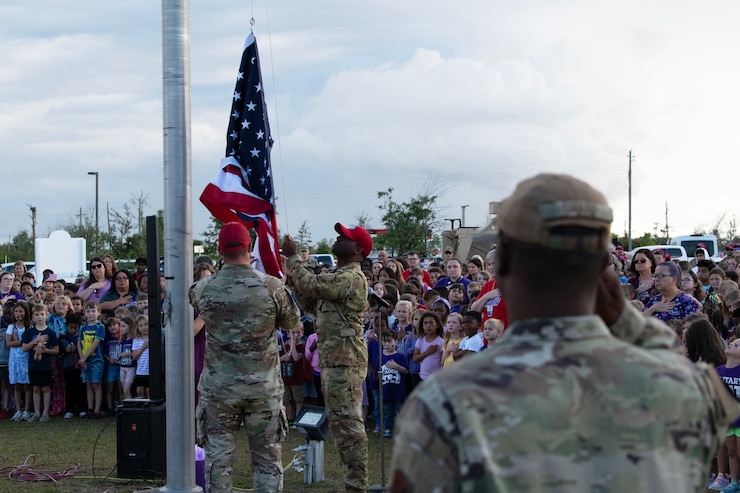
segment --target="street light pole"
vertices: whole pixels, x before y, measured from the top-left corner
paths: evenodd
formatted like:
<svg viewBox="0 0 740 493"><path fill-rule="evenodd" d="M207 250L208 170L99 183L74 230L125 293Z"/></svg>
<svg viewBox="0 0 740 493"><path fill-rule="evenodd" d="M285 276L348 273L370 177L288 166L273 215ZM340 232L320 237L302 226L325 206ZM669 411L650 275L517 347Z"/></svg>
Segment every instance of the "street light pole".
<svg viewBox="0 0 740 493"><path fill-rule="evenodd" d="M95 254L98 255L99 235L99 172L95 171L86 173L89 175L95 175L95 213L96 223L95 246Z"/></svg>

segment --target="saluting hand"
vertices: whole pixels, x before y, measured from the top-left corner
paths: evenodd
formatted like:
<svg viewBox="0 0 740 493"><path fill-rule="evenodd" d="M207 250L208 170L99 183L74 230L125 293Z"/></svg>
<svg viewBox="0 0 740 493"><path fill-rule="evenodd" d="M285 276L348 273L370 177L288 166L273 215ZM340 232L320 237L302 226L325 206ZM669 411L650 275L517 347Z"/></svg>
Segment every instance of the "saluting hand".
<svg viewBox="0 0 740 493"><path fill-rule="evenodd" d="M290 257L296 254L297 250L295 241L293 239L290 235L286 235L283 240L282 247L282 254L287 257Z"/></svg>
<svg viewBox="0 0 740 493"><path fill-rule="evenodd" d="M595 313L600 316L607 325L613 324L619 317L625 305L624 295L622 294L620 282L610 264L602 273L597 288L597 295L596 300Z"/></svg>

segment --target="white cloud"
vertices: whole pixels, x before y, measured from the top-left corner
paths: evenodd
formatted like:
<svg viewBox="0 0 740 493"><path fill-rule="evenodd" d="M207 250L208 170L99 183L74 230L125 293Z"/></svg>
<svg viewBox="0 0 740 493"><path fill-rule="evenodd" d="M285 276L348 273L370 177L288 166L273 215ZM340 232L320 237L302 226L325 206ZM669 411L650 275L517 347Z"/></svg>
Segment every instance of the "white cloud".
<svg viewBox="0 0 740 493"><path fill-rule="evenodd" d="M736 90L740 70L731 62L739 38L734 23L740 7L728 0L701 5L684 2L624 2L610 6L585 0L517 2L472 1L454 9L442 2L379 2L358 5L334 0L318 4L291 1L276 5L254 7L273 136L279 142L272 155L281 226L294 232L307 219L316 239L333 236L331 225L337 220L352 224L361 212L378 221L376 192L394 185L400 197L417 192L429 176L439 176L443 217L459 217L460 205L471 204L466 213L469 225L485 223L488 202L507 195L518 180L540 171L568 172L587 179L607 195L615 208L617 232L625 227L628 149L635 150L633 230L638 234L664 219L665 201L669 202L670 220L682 234L700 223L711 224L720 211L734 212L732 185L712 184L739 159L734 143L740 99ZM29 196L8 203L0 234L6 236L29 224L26 202L37 205L41 227L71 218L94 202L94 187L86 171L101 170L101 195L116 208L141 189L150 195L151 212L162 206L161 4L142 1L92 5L78 0L55 3L17 0L0 6L0 158L6 177L30 190ZM216 172L222 155L235 70L252 13L249 6L215 0L191 5L192 131L194 232L197 236L207 226L207 212L196 200L201 190Z"/></svg>

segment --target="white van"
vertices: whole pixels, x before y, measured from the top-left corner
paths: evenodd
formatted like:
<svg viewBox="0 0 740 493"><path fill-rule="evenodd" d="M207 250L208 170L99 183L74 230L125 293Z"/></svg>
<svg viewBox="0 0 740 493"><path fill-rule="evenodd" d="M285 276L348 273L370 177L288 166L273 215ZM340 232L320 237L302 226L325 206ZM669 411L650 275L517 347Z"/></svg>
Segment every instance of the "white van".
<svg viewBox="0 0 740 493"><path fill-rule="evenodd" d="M689 261L686 250L682 246L676 245L648 245L644 246L635 248L626 254L630 263L634 255L637 251L643 249L649 249L651 252L657 250L662 250L670 255L672 260L676 259L680 261Z"/></svg>
<svg viewBox="0 0 740 493"><path fill-rule="evenodd" d="M723 257L723 253L719 251L717 237L714 235L693 234L689 235L684 235L671 238L670 243L672 245L682 245L686 251L688 256L692 259L695 258L695 253L700 244L703 244L711 258L718 260Z"/></svg>

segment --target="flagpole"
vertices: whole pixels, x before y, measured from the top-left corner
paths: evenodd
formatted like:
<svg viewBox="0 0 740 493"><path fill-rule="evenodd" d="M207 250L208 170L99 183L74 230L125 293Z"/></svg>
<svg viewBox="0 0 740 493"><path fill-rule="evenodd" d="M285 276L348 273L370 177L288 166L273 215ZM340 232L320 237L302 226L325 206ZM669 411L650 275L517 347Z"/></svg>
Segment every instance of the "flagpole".
<svg viewBox="0 0 740 493"><path fill-rule="evenodd" d="M166 396L166 448L167 484L158 491L199 493L203 490L195 483L194 365L193 311L188 302L187 292L192 282L192 234L191 177L189 0L162 0L163 58L163 127L164 149L164 239L166 290L164 307L166 328L166 356L165 360Z"/></svg>

